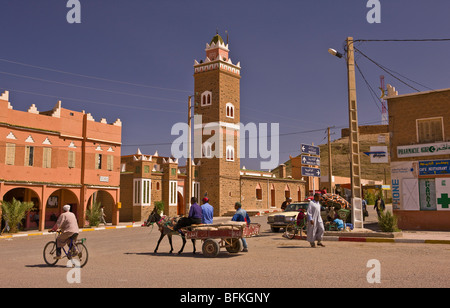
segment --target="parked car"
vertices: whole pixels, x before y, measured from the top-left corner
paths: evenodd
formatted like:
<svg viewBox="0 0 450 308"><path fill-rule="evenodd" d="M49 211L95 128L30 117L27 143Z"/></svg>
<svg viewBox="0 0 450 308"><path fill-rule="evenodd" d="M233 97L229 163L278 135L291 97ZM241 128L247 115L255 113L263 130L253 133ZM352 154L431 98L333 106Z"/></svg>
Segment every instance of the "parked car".
<svg viewBox="0 0 450 308"><path fill-rule="evenodd" d="M268 223L271 227L272 232L279 232L279 229L286 228L289 223L296 221L299 211L303 209L307 210L309 202L298 202L288 205L285 211L281 212L274 213L268 216ZM326 220L327 212L325 207L321 205L321 216L325 223Z"/></svg>

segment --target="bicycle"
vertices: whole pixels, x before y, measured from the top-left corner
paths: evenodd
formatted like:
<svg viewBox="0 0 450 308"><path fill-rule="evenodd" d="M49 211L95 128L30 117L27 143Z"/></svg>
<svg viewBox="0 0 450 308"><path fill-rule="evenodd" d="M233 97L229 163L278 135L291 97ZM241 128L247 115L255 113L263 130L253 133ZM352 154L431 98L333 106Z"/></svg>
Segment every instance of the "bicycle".
<svg viewBox="0 0 450 308"><path fill-rule="evenodd" d="M68 246L70 247L66 252L65 245L62 249L62 251L65 254L61 257L70 260L74 259L79 262L72 262L73 267L77 266L84 267L88 260L88 252L87 248L84 244L86 241L85 237L80 240L77 240L78 232L71 237ZM44 248L43 253L44 260L48 266L52 266L56 265L60 259L55 259L57 245L56 240L57 236L63 232L57 231L55 234L55 241L51 241L46 244Z"/></svg>
<svg viewBox="0 0 450 308"><path fill-rule="evenodd" d="M301 224L299 226L296 221L288 225L285 230L285 237L289 239L294 239L296 235L300 232L300 236L302 234L302 230L306 229L305 225L306 227L305 219L303 219Z"/></svg>

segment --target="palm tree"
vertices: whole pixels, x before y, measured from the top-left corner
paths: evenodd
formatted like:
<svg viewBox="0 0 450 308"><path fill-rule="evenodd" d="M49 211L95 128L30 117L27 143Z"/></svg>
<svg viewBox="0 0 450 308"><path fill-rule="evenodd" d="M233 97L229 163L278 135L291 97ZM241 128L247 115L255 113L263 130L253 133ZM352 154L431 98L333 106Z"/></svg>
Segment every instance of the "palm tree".
<svg viewBox="0 0 450 308"><path fill-rule="evenodd" d="M4 201L0 201L2 209L3 217L4 221L9 225L11 233L17 233L22 222L26 215L34 206L34 202L22 202L17 200L13 198L12 202Z"/></svg>

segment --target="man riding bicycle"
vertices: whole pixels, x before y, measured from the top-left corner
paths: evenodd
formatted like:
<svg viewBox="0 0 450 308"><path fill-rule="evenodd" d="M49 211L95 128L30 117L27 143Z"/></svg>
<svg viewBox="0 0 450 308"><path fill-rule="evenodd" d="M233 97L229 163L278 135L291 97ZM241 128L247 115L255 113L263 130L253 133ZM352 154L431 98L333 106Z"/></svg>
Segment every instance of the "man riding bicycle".
<svg viewBox="0 0 450 308"><path fill-rule="evenodd" d="M59 229L61 230L61 234L57 238L57 246L55 259L61 259L61 250L72 238L75 243L77 238L79 231L78 223L75 215L70 212L70 205L63 205L63 213L59 217L55 225L49 232L55 232Z"/></svg>

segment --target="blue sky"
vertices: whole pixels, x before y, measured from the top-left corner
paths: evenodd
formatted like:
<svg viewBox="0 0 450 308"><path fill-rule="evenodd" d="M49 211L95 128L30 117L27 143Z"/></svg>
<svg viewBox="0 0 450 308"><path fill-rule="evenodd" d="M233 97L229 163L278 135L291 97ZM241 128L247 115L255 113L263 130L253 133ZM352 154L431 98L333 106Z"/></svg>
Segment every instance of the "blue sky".
<svg viewBox="0 0 450 308"><path fill-rule="evenodd" d="M117 117L123 121L122 154L133 154L139 146L142 152L152 154L157 150L162 155L170 156L170 145L153 145L171 142L177 138L170 134L172 125L186 120L187 98L193 91L193 61L205 58L205 43L210 41L217 29L224 38L226 29L229 34L232 63L241 62L241 122L280 123L280 155L280 163L299 153L300 143L326 143L325 127L335 126L333 139L340 138L340 129L348 125L347 102L347 81L345 61L328 55L327 49L332 47L341 51L347 35L359 39L395 39L450 38L450 2L446 0L381 0L381 24L369 24L366 19L366 0L331 1L327 0L237 1L217 1L81 0L81 24L67 24L67 1L42 0L36 1L0 0L0 90L10 90L10 100L16 110L26 110L33 103L42 111L51 109L60 98L64 108L90 112L97 121L105 117L111 124ZM415 81L434 89L450 88L450 42L417 43L405 42L366 42L355 45L364 53L381 64ZM367 86L357 71L357 92L360 123L378 124L381 120L380 103L372 97ZM357 62L372 88L379 93L380 75L386 75L386 82L395 85L401 94L415 92L382 71L362 56L357 56ZM242 159L242 165L252 169L259 169L259 159ZM78 74L74 75L40 69L36 66ZM79 75L98 77L102 79L85 78ZM314 133L300 133L311 130L320 130ZM414 84L420 91L427 89ZM122 81L118 83L104 79ZM13 62L29 64L25 66Z"/></svg>

